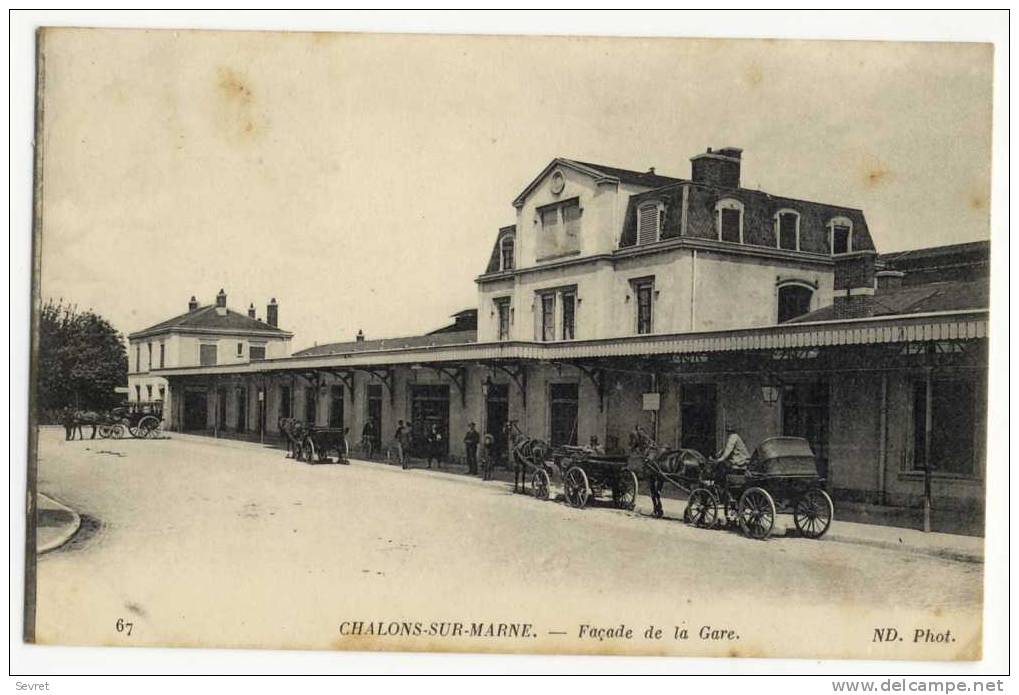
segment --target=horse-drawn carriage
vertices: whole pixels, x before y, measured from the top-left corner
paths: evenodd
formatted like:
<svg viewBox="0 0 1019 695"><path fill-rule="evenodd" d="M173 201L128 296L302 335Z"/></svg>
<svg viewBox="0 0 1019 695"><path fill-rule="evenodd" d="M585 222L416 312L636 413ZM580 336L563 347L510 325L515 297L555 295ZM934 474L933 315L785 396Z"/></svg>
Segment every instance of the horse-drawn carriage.
<svg viewBox="0 0 1019 695"><path fill-rule="evenodd" d="M525 481L530 480L530 492L537 499L546 500L552 497L553 483L561 485L566 502L575 508L584 508L593 497L610 494L617 508L629 510L634 508L638 491L637 477L629 467L629 457L600 455L589 448L568 445L551 448L544 441L526 437L513 420L507 423L507 432L515 465L514 491L525 491Z"/></svg>
<svg viewBox="0 0 1019 695"><path fill-rule="evenodd" d="M79 427L83 425L94 425L96 434L101 438L121 439L129 435L134 438L158 438L161 434L163 408L161 400L152 402L128 402L114 408L108 413L88 413L80 414L76 423Z"/></svg>
<svg viewBox="0 0 1019 695"><path fill-rule="evenodd" d="M336 455L336 463L348 464L348 445L345 428L331 428L314 426L291 418L280 418L279 429L286 439L288 446L288 455L298 461L310 463L333 462L330 456L331 452Z"/></svg>
<svg viewBox="0 0 1019 695"><path fill-rule="evenodd" d="M645 458L645 465L652 478L651 485L653 500L660 494L662 480L669 482L690 493L683 520L693 525L708 528L724 525L737 525L746 537L766 539L772 531L778 511L791 512L797 530L803 537L817 539L827 533L834 516L834 504L823 486L824 481L818 473L814 454L806 440L798 437L772 437L758 444L745 470L733 469L722 463L712 461L691 450L679 450ZM656 514L660 515L660 497L655 503Z"/></svg>

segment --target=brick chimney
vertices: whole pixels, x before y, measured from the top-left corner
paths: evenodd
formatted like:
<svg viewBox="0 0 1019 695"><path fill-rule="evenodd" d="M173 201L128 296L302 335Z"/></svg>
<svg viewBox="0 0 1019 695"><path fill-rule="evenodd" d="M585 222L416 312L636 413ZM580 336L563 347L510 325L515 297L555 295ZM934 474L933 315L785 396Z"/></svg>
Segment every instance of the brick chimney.
<svg viewBox="0 0 1019 695"><path fill-rule="evenodd" d="M216 297L216 313L221 316L226 315L227 311L227 295L222 287Z"/></svg>
<svg viewBox="0 0 1019 695"><path fill-rule="evenodd" d="M252 319L256 319L256 311L252 302L249 306L248 312L248 317Z"/></svg>
<svg viewBox="0 0 1019 695"><path fill-rule="evenodd" d="M197 310L198 306L199 306L195 296L191 296L188 304L188 308L189 312L193 312L193 311Z"/></svg>
<svg viewBox="0 0 1019 695"><path fill-rule="evenodd" d="M876 266L877 253L873 251L861 251L837 257L834 264L834 316L836 320L868 317L874 314L874 296L876 284Z"/></svg>
<svg viewBox="0 0 1019 695"><path fill-rule="evenodd" d="M276 298L273 296L267 306L266 323L274 327L278 327L278 304Z"/></svg>
<svg viewBox="0 0 1019 695"><path fill-rule="evenodd" d="M709 147L705 153L697 155L691 158L692 169L691 178L693 182L734 189L740 187L741 149L733 147L725 147L714 151Z"/></svg>

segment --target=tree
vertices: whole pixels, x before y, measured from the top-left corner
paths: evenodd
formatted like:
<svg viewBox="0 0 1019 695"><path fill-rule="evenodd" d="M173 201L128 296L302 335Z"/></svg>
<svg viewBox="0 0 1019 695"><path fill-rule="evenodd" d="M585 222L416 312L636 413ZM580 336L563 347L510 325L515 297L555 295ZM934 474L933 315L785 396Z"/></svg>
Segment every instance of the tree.
<svg viewBox="0 0 1019 695"><path fill-rule="evenodd" d="M37 408L42 412L50 412L67 407L84 410L106 410L118 404L121 398L113 389L127 384L127 354L123 338L108 321L91 310L79 313L76 307L48 300L41 310L39 326L39 343Z"/></svg>

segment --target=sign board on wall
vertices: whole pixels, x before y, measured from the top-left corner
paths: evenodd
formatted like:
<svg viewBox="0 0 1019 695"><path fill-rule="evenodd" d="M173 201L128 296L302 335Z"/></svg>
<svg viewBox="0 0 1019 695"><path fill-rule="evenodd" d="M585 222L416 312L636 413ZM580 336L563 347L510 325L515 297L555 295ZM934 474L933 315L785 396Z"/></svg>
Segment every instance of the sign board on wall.
<svg viewBox="0 0 1019 695"><path fill-rule="evenodd" d="M655 392L651 393L643 393L643 410L648 411L656 411L660 409L660 393Z"/></svg>

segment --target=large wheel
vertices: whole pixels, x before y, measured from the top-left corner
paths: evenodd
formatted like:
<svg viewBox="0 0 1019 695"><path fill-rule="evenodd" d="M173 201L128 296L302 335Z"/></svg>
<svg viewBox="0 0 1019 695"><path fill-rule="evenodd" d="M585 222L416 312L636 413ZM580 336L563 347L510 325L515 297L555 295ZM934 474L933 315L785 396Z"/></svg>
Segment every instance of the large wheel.
<svg viewBox="0 0 1019 695"><path fill-rule="evenodd" d="M127 434L127 428L123 424L119 423L111 426L110 431L110 437L114 439L120 439L124 438Z"/></svg>
<svg viewBox="0 0 1019 695"><path fill-rule="evenodd" d="M567 471L563 481L565 497L568 504L576 508L584 508L589 500L591 493L587 475L582 468L575 466Z"/></svg>
<svg viewBox="0 0 1019 695"><path fill-rule="evenodd" d="M137 428L139 432L139 436L147 438L153 438L157 436L161 423L159 419L151 415L145 415L139 422Z"/></svg>
<svg viewBox="0 0 1019 695"><path fill-rule="evenodd" d="M821 489L813 489L807 491L795 504L793 514L794 522L797 529L804 538L817 539L824 535L829 528L834 516L834 505L828 493Z"/></svg>
<svg viewBox="0 0 1019 695"><path fill-rule="evenodd" d="M684 521L700 528L709 528L714 526L717 520L718 510L718 500L707 488L696 488L690 495L684 515Z"/></svg>
<svg viewBox="0 0 1019 695"><path fill-rule="evenodd" d="M537 468L533 474L531 479L532 491L535 498L541 500L548 500L550 496L551 481L548 472L541 468Z"/></svg>
<svg viewBox="0 0 1019 695"><path fill-rule="evenodd" d="M301 444L299 460L309 463L314 463L316 460L316 447L311 437L306 437Z"/></svg>
<svg viewBox="0 0 1019 695"><path fill-rule="evenodd" d="M113 426L108 424L98 425L97 431L99 438L106 439L112 437Z"/></svg>
<svg viewBox="0 0 1019 695"><path fill-rule="evenodd" d="M738 506L739 521L740 527L745 536L760 540L766 539L773 529L776 513L776 507L773 499L767 491L758 487L751 487L741 494Z"/></svg>
<svg viewBox="0 0 1019 695"><path fill-rule="evenodd" d="M623 470L614 482L613 489L613 501L616 507L623 510L632 511L635 506L638 493L638 481L634 472L629 470Z"/></svg>

